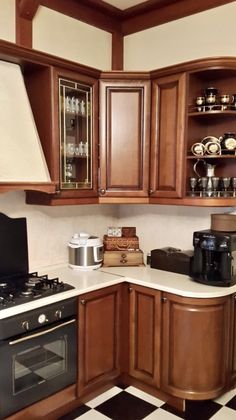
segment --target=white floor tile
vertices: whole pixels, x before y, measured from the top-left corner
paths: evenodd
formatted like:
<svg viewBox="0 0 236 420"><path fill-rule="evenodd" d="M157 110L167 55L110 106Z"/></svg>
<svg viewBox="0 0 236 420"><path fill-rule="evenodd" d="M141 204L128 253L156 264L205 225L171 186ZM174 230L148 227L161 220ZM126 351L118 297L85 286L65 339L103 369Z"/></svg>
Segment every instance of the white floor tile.
<svg viewBox="0 0 236 420"><path fill-rule="evenodd" d="M227 407L222 407L216 414L211 417L211 420L235 420L236 418L236 411Z"/></svg>
<svg viewBox="0 0 236 420"><path fill-rule="evenodd" d="M108 419L110 420L110 418L92 409L84 414L76 418L75 420L108 420Z"/></svg>
<svg viewBox="0 0 236 420"><path fill-rule="evenodd" d="M164 401L161 400L136 388L132 386L130 386L126 388L125 391L145 401L158 407L159 407L164 404Z"/></svg>
<svg viewBox="0 0 236 420"><path fill-rule="evenodd" d="M160 408L154 411L143 420L181 420L181 418Z"/></svg>
<svg viewBox="0 0 236 420"><path fill-rule="evenodd" d="M236 395L236 388L234 389L233 389L227 392L221 396L214 400L214 401L219 403L223 405L224 405Z"/></svg>
<svg viewBox="0 0 236 420"><path fill-rule="evenodd" d="M114 386L116 387L113 387L107 391L96 397L88 402L86 402L86 406L91 407L89 408L94 408L102 403L107 400L113 397L119 393L122 392L122 389L118 387Z"/></svg>

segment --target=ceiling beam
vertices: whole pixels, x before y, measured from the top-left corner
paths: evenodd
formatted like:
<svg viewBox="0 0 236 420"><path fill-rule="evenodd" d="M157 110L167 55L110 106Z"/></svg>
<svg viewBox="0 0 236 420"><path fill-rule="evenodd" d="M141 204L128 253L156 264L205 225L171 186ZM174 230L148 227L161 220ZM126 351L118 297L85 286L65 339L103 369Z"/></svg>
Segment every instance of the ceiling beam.
<svg viewBox="0 0 236 420"><path fill-rule="evenodd" d="M16 43L17 44L25 47L32 48L32 21L37 11L40 4L40 0L15 0L15 7L16 11L15 16Z"/></svg>
<svg viewBox="0 0 236 420"><path fill-rule="evenodd" d="M142 9L140 6L139 10L139 14L133 13L133 17L130 9L126 16L124 12L122 20L122 32L124 36L128 35L147 29L175 20L198 13L204 11L233 2L235 0L175 0L171 2L167 0L164 2L157 2L154 8L155 3L150 4L150 8ZM134 13L135 12L135 8L133 8Z"/></svg>
<svg viewBox="0 0 236 420"><path fill-rule="evenodd" d="M105 13L96 8L90 7L86 4L77 0L40 0L41 5L54 10L61 13L88 24L104 30L111 33L121 31L121 23L115 18L110 15Z"/></svg>
<svg viewBox="0 0 236 420"><path fill-rule="evenodd" d="M34 20L33 19L37 11L40 4L40 0L17 0L16 3L17 3L17 7L18 15L22 18L30 20Z"/></svg>

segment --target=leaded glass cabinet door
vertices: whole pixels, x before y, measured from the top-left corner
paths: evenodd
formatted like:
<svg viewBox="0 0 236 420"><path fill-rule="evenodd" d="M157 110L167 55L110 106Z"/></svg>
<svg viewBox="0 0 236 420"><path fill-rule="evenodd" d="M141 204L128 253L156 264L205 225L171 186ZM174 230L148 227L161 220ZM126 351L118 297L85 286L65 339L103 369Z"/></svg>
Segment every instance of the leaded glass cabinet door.
<svg viewBox="0 0 236 420"><path fill-rule="evenodd" d="M60 98L59 107L60 129L60 190L93 190L93 178L92 174L93 166L93 144L92 140L93 136L93 117L92 112L93 90L92 86L71 81L64 78L59 78L59 88Z"/></svg>

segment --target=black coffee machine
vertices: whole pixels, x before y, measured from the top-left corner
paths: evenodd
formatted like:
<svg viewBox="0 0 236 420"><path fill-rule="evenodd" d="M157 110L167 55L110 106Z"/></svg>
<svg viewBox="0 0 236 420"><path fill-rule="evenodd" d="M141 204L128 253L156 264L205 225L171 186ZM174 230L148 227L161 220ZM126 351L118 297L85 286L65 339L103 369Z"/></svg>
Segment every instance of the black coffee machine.
<svg viewBox="0 0 236 420"><path fill-rule="evenodd" d="M236 283L236 232L225 232L209 230L200 231L194 232L193 237L194 254L190 270L190 275L194 280L208 285L221 286L230 286Z"/></svg>

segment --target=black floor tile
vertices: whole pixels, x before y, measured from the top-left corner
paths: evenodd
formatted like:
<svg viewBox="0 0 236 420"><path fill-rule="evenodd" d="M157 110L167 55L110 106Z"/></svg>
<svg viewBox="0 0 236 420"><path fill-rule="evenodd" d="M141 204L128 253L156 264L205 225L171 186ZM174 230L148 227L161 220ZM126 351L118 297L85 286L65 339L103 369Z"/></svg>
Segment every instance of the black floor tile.
<svg viewBox="0 0 236 420"><path fill-rule="evenodd" d="M124 390L130 386L128 385L126 385L122 383L117 383L119 384L114 385Z"/></svg>
<svg viewBox="0 0 236 420"><path fill-rule="evenodd" d="M87 405L81 405L81 406L77 408L68 414L61 417L57 420L73 420L90 410L91 410L91 408L86 406Z"/></svg>
<svg viewBox="0 0 236 420"><path fill-rule="evenodd" d="M124 391L111 398L98 406L95 409L101 413L109 417L113 420L140 420L153 412L157 407L138 398Z"/></svg>
<svg viewBox="0 0 236 420"><path fill-rule="evenodd" d="M236 394L231 400L227 402L226 406L232 409L236 410Z"/></svg>
<svg viewBox="0 0 236 420"><path fill-rule="evenodd" d="M188 420L209 420L221 407L222 409L222 405L210 400L208 401L186 401L186 411L184 412L179 411L175 409L167 404L164 404L161 408L183 419Z"/></svg>
<svg viewBox="0 0 236 420"><path fill-rule="evenodd" d="M179 417L183 419L185 419L184 414L183 412L178 410L166 403L165 403L161 406L161 410L162 409ZM198 420L200 420L199 418Z"/></svg>

